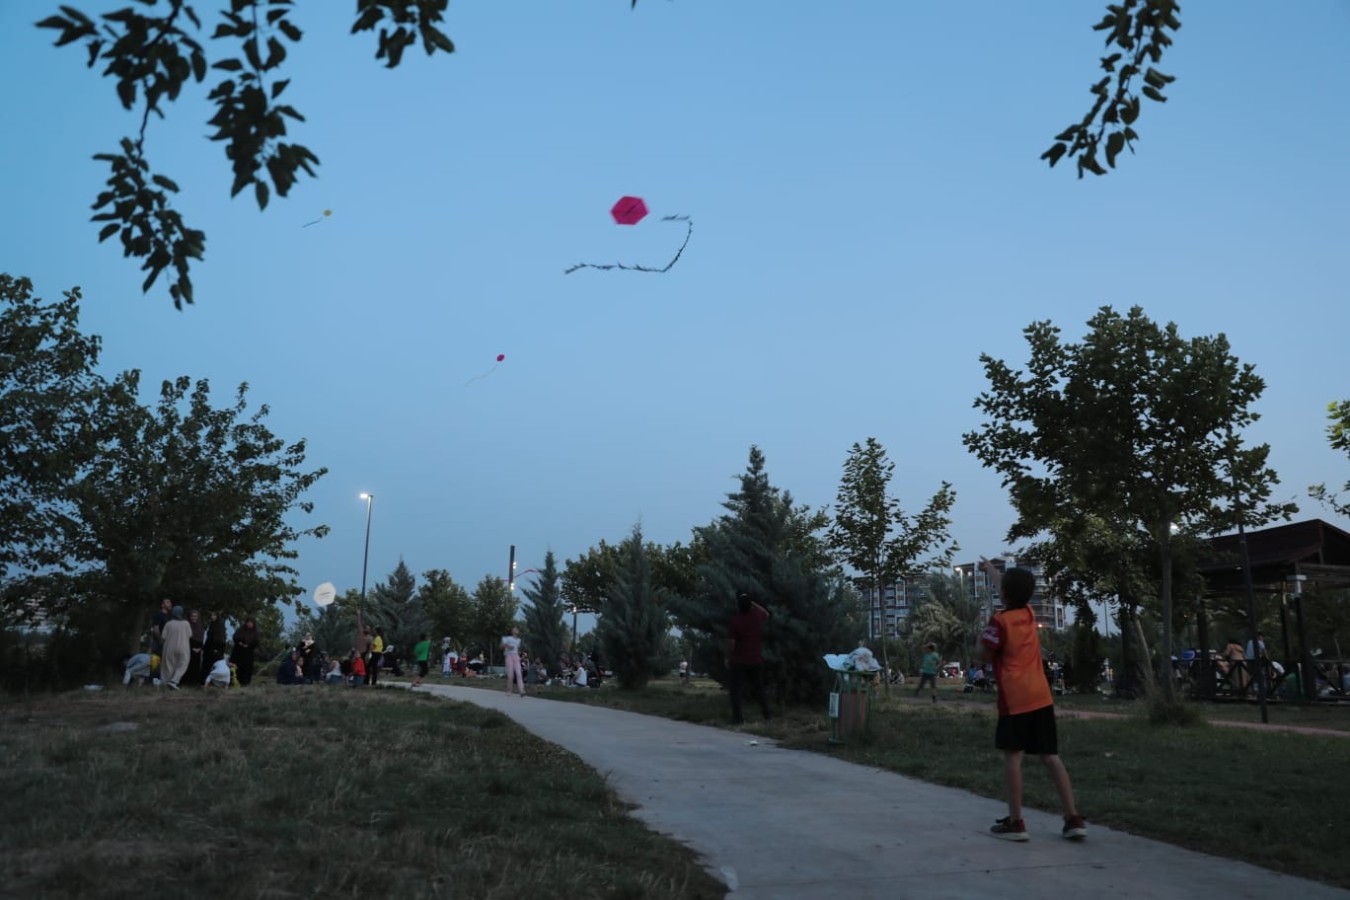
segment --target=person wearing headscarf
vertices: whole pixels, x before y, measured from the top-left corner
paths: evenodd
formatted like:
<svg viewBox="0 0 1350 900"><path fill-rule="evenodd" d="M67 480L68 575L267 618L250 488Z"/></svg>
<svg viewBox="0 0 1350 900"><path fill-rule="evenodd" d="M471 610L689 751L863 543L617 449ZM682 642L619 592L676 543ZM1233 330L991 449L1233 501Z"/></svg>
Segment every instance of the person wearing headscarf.
<svg viewBox="0 0 1350 900"><path fill-rule="evenodd" d="M254 654L259 641L259 634L254 617L249 617L244 620L243 626L235 632L233 640L234 644L230 661L236 664L236 676L241 686L247 686L251 681L254 665Z"/></svg>
<svg viewBox="0 0 1350 900"><path fill-rule="evenodd" d="M202 684L209 667L203 664L203 651L206 635L206 629L200 618L200 613L195 609L188 613L187 620L191 629L189 645L189 662L183 681L188 684L198 686Z"/></svg>
<svg viewBox="0 0 1350 900"><path fill-rule="evenodd" d="M163 641L164 647L161 662L161 681L172 689L177 690L181 681L186 673L189 663L192 626L184 619L184 612L181 604L172 607L172 617L163 629Z"/></svg>

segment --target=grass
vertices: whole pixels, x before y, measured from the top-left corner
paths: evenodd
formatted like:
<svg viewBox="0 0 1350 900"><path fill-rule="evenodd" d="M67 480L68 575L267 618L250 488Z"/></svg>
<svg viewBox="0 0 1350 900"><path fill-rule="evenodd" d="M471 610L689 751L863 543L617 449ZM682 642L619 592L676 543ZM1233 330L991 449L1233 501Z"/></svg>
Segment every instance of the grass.
<svg viewBox="0 0 1350 900"><path fill-rule="evenodd" d="M51 897L274 897L327 896L649 898L722 898L726 888L701 869L691 851L639 824L601 778L573 755L531 736L501 713L400 691L257 686L224 693L135 689L61 695L0 705L0 790L7 814L0 816L0 875L8 895Z"/></svg>
<svg viewBox="0 0 1350 900"><path fill-rule="evenodd" d="M1059 718L1061 753L1070 771L1080 806L1090 822L1350 889L1350 854L1345 853L1341 826L1350 802L1350 783L1342 776L1350 767L1350 738L1220 727L1205 722L1188 728L1149 726L1145 703L1107 703L1098 698L1064 697L1066 710L1124 713L1109 718ZM992 746L995 709L991 695L966 695L944 685L939 704L911 701L912 692L892 689L891 698L875 697L871 735L842 746L830 744L825 710L787 710L768 724L751 722L744 730L776 739L791 748L814 751L996 798L1003 796L1001 762ZM686 687L663 679L638 692L622 692L607 685L599 690L537 688L536 693L554 699L595 704L723 727L730 716L725 694L712 682L698 680ZM1350 708L1272 707L1271 722L1350 730ZM1053 786L1034 761L1026 763L1026 806L1058 812ZM1256 707L1204 706L1201 715L1212 721L1257 721ZM484 680L471 685L501 690L501 681Z"/></svg>

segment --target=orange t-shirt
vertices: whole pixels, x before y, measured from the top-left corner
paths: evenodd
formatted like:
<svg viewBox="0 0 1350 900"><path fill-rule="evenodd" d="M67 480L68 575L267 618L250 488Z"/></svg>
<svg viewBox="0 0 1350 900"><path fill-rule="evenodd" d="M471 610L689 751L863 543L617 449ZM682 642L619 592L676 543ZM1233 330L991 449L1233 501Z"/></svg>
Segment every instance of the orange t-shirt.
<svg viewBox="0 0 1350 900"><path fill-rule="evenodd" d="M1020 609L1006 610L995 615L981 637L981 643L991 651L998 690L998 708L1000 716L1018 715L1053 705L1053 698L1043 670L1038 632L1034 614L1028 606Z"/></svg>

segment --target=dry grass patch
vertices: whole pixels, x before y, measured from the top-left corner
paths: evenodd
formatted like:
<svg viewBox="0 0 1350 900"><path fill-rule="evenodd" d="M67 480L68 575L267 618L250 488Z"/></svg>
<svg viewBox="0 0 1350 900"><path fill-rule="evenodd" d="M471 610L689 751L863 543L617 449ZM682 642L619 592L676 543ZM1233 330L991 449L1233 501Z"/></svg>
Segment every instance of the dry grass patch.
<svg viewBox="0 0 1350 900"><path fill-rule="evenodd" d="M242 897L377 896L430 897L721 898L726 889L700 868L690 851L640 825L602 780L573 755L538 740L496 712L399 691L258 686L231 692L133 690L71 694L0 706L0 786L8 813L0 819L0 878L14 895L51 897L214 896Z"/></svg>

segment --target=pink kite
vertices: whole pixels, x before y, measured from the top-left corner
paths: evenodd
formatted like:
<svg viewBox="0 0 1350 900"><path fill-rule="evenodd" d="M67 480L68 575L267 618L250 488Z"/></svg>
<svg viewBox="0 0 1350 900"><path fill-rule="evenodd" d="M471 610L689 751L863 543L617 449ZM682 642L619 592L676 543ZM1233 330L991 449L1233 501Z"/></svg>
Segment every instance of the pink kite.
<svg viewBox="0 0 1350 900"><path fill-rule="evenodd" d="M613 263L609 264L579 263L564 270L564 274L570 274L582 268L592 268L602 270L618 269L622 270L655 273L664 273L669 271L681 257L692 235L692 222L689 216L681 215L669 215L661 218L660 222L682 221L686 223L686 234L684 240L669 263L660 268L634 264ZM622 225L635 225L648 215L648 209L643 198L625 195L615 203L610 212L616 223Z"/></svg>
<svg viewBox="0 0 1350 900"><path fill-rule="evenodd" d="M635 225L648 215L648 209L642 197L624 196L612 207L611 214L617 224L626 225Z"/></svg>
<svg viewBox="0 0 1350 900"><path fill-rule="evenodd" d="M470 379L464 383L466 387L470 384L476 381L487 377L493 373L499 364L505 360L505 354L497 354L495 358L495 365L480 375Z"/></svg>

